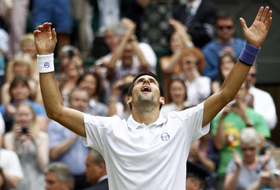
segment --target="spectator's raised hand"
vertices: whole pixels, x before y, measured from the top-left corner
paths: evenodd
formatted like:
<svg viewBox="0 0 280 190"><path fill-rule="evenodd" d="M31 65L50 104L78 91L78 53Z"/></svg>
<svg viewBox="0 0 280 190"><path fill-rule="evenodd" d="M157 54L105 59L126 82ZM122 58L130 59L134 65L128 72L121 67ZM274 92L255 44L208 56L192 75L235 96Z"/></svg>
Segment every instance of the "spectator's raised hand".
<svg viewBox="0 0 280 190"><path fill-rule="evenodd" d="M44 55L53 53L57 40L56 33L54 27L51 31L51 23L47 23L47 22L42 25L38 26L34 32L35 45L38 53L40 55Z"/></svg>
<svg viewBox="0 0 280 190"><path fill-rule="evenodd" d="M233 157L233 158L238 168L241 168L243 164L243 162L236 150L235 148L232 149Z"/></svg>
<svg viewBox="0 0 280 190"><path fill-rule="evenodd" d="M126 28L128 35L134 36L133 35L135 34L136 24L131 20L127 18L122 18L121 22L126 26Z"/></svg>
<svg viewBox="0 0 280 190"><path fill-rule="evenodd" d="M254 21L250 28L248 28L244 19L242 18L240 18L240 20L244 36L247 42L256 47L260 47L264 41L266 37L272 21L272 16L271 18L272 13L271 9L269 12L269 8L268 6L266 7L260 7L260 8Z"/></svg>

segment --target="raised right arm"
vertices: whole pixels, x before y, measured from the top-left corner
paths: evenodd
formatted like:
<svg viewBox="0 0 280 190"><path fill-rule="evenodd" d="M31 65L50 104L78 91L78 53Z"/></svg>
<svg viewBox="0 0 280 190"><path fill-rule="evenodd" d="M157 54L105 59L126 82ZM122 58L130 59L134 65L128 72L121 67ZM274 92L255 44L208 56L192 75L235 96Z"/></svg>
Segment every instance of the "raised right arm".
<svg viewBox="0 0 280 190"><path fill-rule="evenodd" d="M64 105L57 84L56 79L55 81L54 71L48 71L45 73L40 72L40 84L42 96L47 115L49 118L54 120L70 130L81 136L86 137L85 129L84 124L84 114L76 110L68 108ZM52 60L52 54L54 50L57 41L55 29L51 29L51 23L45 23L42 25L38 26L34 32L35 44L37 51L39 55L38 57L42 56L49 60L49 65L54 64ZM44 71L44 63L38 66ZM40 64L39 61L38 59L38 64Z"/></svg>

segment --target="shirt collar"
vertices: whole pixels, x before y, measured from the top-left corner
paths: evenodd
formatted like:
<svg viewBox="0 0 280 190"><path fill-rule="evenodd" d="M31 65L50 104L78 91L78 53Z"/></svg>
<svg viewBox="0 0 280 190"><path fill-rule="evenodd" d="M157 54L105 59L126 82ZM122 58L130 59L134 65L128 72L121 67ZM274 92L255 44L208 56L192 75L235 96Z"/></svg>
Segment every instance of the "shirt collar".
<svg viewBox="0 0 280 190"><path fill-rule="evenodd" d="M133 119L132 114L131 114L128 119L127 122L128 128L132 129L136 129L140 126L142 125L143 127L143 125L146 126L144 123L141 123L141 124L137 122ZM155 125L157 126L162 124L166 122L167 119L166 119L160 114L157 120L153 123L147 126L152 126Z"/></svg>
<svg viewBox="0 0 280 190"><path fill-rule="evenodd" d="M194 15L195 15L202 1L203 0L196 0L192 2L187 2L187 6L190 7L188 6L192 6L191 14Z"/></svg>
<svg viewBox="0 0 280 190"><path fill-rule="evenodd" d="M98 183L99 183L104 180L108 178L107 175L103 175L105 176L100 177L97 182Z"/></svg>

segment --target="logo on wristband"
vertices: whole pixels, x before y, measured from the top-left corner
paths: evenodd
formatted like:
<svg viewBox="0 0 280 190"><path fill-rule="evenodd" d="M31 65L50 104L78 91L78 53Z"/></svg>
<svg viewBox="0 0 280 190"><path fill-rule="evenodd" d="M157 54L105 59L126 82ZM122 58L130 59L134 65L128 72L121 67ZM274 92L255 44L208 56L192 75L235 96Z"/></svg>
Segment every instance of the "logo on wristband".
<svg viewBox="0 0 280 190"><path fill-rule="evenodd" d="M45 68L49 68L50 66L51 65L47 62L45 62L44 65Z"/></svg>

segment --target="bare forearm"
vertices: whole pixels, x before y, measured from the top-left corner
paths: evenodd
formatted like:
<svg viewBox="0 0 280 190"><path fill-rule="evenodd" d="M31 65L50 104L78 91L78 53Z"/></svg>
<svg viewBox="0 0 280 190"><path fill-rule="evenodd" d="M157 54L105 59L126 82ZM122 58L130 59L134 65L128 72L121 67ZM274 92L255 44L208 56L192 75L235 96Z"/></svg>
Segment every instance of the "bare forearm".
<svg viewBox="0 0 280 190"><path fill-rule="evenodd" d="M242 63L239 60L228 76L225 80L221 87L219 91L222 92L223 96L229 101L225 103L227 104L230 101L234 99L241 86L245 80L251 67Z"/></svg>
<svg viewBox="0 0 280 190"><path fill-rule="evenodd" d="M38 142L34 143L36 144L36 157L38 166L40 171L44 171L45 167L48 165L49 161L49 150L48 141L44 139L42 139L41 137L40 142L36 143Z"/></svg>
<svg viewBox="0 0 280 190"><path fill-rule="evenodd" d="M132 43L134 52L137 56L139 60L143 71L148 71L148 70L150 66L151 65L147 62L145 57L141 49L139 48L138 43L137 41L133 41Z"/></svg>
<svg viewBox="0 0 280 190"><path fill-rule="evenodd" d="M165 60L161 65L161 68L163 72L168 73L172 73L176 65L178 64L180 56L181 56L181 52L183 51L179 50L174 53L173 54L169 60Z"/></svg>
<svg viewBox="0 0 280 190"><path fill-rule="evenodd" d="M75 142L77 138L76 135L74 135L70 138L69 138L64 141L60 143L50 150L50 157L54 160L58 159L61 156L70 149Z"/></svg>
<svg viewBox="0 0 280 190"><path fill-rule="evenodd" d="M200 154L198 154L198 158L202 165L207 168L210 172L214 171L216 167L215 168L215 163L211 160L204 156Z"/></svg>
<svg viewBox="0 0 280 190"><path fill-rule="evenodd" d="M60 112L61 113L64 106L62 98L58 88L57 83L55 79L54 72L49 72L51 73L40 73L40 84L42 95L43 100L45 109L48 117L52 119L59 117Z"/></svg>
<svg viewBox="0 0 280 190"><path fill-rule="evenodd" d="M215 149L221 150L223 148L224 142L225 141L224 138L225 138L223 125L223 120L221 119L219 119L217 132L213 139L215 147L217 148Z"/></svg>
<svg viewBox="0 0 280 190"><path fill-rule="evenodd" d="M261 184L260 180L259 180L255 182L246 190L260 190L264 187L262 183Z"/></svg>
<svg viewBox="0 0 280 190"><path fill-rule="evenodd" d="M108 111L108 116L112 116L117 114L116 101L117 97L115 96L111 96L110 99L111 99L108 106L109 110Z"/></svg>
<svg viewBox="0 0 280 190"><path fill-rule="evenodd" d="M240 168L237 168L234 172L233 174L229 174L229 176L226 176L224 187L225 190L236 190L236 188L238 181L238 177L240 172Z"/></svg>
<svg viewBox="0 0 280 190"><path fill-rule="evenodd" d="M17 188L20 181L21 180L17 177L8 173L8 172L4 170L4 172L3 170L5 184L7 185L8 189L15 189Z"/></svg>

